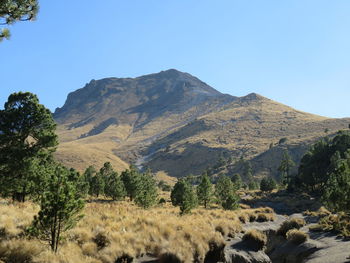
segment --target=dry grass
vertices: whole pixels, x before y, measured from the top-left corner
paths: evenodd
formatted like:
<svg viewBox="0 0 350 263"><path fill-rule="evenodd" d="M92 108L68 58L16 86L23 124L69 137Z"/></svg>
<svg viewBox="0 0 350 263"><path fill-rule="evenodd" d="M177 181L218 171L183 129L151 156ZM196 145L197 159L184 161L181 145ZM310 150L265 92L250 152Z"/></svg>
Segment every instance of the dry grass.
<svg viewBox="0 0 350 263"><path fill-rule="evenodd" d="M340 212L341 213L335 214L331 214L320 219L318 225L311 230L316 231L322 230L325 231L333 231L343 237L348 238L350 237L350 217L348 214Z"/></svg>
<svg viewBox="0 0 350 263"><path fill-rule="evenodd" d="M196 209L189 215L179 216L179 210L167 204L147 210L141 209L128 202L93 202L87 204L84 211L85 216L76 227L68 232L57 254L53 254L47 245L37 240L27 240L23 234L26 227L30 225L33 217L38 212L38 207L32 203L18 204L10 204L0 203L0 222L5 234L0 238L0 261L8 262L63 263L114 263L119 258L123 256L137 257L147 253L163 259L169 254L183 262L191 262L195 254L201 262L210 248L210 244L223 245L225 236L233 236L242 230L241 223L239 217L245 217L249 219L253 214L267 213L272 215L272 210L266 208L254 209L243 209L235 211L226 211L219 209Z"/></svg>
<svg viewBox="0 0 350 263"><path fill-rule="evenodd" d="M249 230L244 234L243 239L243 241L247 243L248 247L256 251L261 250L266 246L267 242L267 235L262 232L258 230L254 229L250 230Z"/></svg>
<svg viewBox="0 0 350 263"><path fill-rule="evenodd" d="M286 237L287 232L292 229L299 229L306 224L305 220L301 218L293 218L286 221L284 221L276 233L282 236Z"/></svg>
<svg viewBox="0 0 350 263"><path fill-rule="evenodd" d="M290 229L286 234L286 239L297 245L301 244L307 241L308 237L308 236L305 232L295 229Z"/></svg>

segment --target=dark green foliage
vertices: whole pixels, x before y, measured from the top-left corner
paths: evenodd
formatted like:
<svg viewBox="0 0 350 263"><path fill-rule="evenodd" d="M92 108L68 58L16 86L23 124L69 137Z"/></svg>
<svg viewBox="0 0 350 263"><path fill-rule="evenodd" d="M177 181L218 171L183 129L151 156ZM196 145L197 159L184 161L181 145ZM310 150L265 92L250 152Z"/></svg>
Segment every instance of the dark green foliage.
<svg viewBox="0 0 350 263"><path fill-rule="evenodd" d="M167 183L162 180L160 182L159 180L158 187L159 189L163 191L170 192L171 190L171 186L167 184Z"/></svg>
<svg viewBox="0 0 350 263"><path fill-rule="evenodd" d="M40 200L40 210L37 216L35 216L30 231L33 235L39 236L39 238L48 242L52 250L56 252L63 233L73 227L79 221L81 217L80 213L84 206L84 202L80 199L80 195L77 191L76 184L72 181L69 180L70 173L65 167L57 166L54 173L51 174L48 181L47 187Z"/></svg>
<svg viewBox="0 0 350 263"><path fill-rule="evenodd" d="M141 181L140 174L136 168L132 166L128 169L122 172L121 174L121 178L123 182L128 196L129 196L131 202L132 201L133 201L137 194L139 189L140 189Z"/></svg>
<svg viewBox="0 0 350 263"><path fill-rule="evenodd" d="M117 172L112 172L108 177L106 180L105 189L105 194L107 197L111 197L114 200L122 200L125 198L126 194L126 192L124 184Z"/></svg>
<svg viewBox="0 0 350 263"><path fill-rule="evenodd" d="M240 199L237 194L230 194L222 204L222 207L226 210L234 210L238 208L239 207L239 203Z"/></svg>
<svg viewBox="0 0 350 263"><path fill-rule="evenodd" d="M226 209L230 209L230 210L234 209L238 206L239 198L237 194L236 195L236 190L235 186L232 182L229 177L223 175L221 176L220 176L215 186L215 194L218 199L225 210Z"/></svg>
<svg viewBox="0 0 350 263"><path fill-rule="evenodd" d="M255 190L259 189L260 186L259 185L257 181L252 179L252 181L251 179L248 183L248 189L251 190Z"/></svg>
<svg viewBox="0 0 350 263"><path fill-rule="evenodd" d="M291 158L288 152L288 150L285 150L283 153L282 159L279 168L278 166L278 171L281 172L281 178L282 184L286 185L289 184L290 180L291 180L290 176L290 172L291 170L295 165L294 161Z"/></svg>
<svg viewBox="0 0 350 263"><path fill-rule="evenodd" d="M83 174L84 181L87 182L88 186L88 193L89 195L93 195L93 178L96 174L96 170L93 166L89 166L85 171Z"/></svg>
<svg viewBox="0 0 350 263"><path fill-rule="evenodd" d="M146 173L139 175L139 179L140 183L138 185L137 192L135 198L135 203L140 206L146 209L150 207L156 203L158 195L157 190L157 185L155 180L151 174L151 173L147 172Z"/></svg>
<svg viewBox="0 0 350 263"><path fill-rule="evenodd" d="M322 199L326 205L329 209L335 212L339 212L341 211L346 212L350 212L350 149L345 155L345 159L342 159L339 152L336 152L332 159L331 163L334 168L328 179L325 187L323 193Z"/></svg>
<svg viewBox="0 0 350 263"><path fill-rule="evenodd" d="M0 25L9 25L14 23L18 21L26 21L35 19L39 8L37 0L0 0ZM7 39L11 36L9 31L7 28L0 30L0 42L5 38Z"/></svg>
<svg viewBox="0 0 350 263"><path fill-rule="evenodd" d="M88 193L89 189L89 183L85 180L84 176L80 175L80 173L74 169L72 167L69 171L69 173L68 180L76 185L76 188L77 192L81 198L85 198Z"/></svg>
<svg viewBox="0 0 350 263"><path fill-rule="evenodd" d="M105 186L105 181L104 179L98 171L91 179L90 187L89 188L89 192L90 194L95 196L98 198L99 196L104 194Z"/></svg>
<svg viewBox="0 0 350 263"><path fill-rule="evenodd" d="M212 184L209 177L206 173L204 173L201 178L201 182L198 186L197 189L197 193L198 199L200 204L204 205L205 208L207 208L208 204L210 204L211 201L213 196L213 189Z"/></svg>
<svg viewBox="0 0 350 263"><path fill-rule="evenodd" d="M179 206L180 208L181 214L189 213L191 210L197 206L197 197L194 190L192 186L187 180L181 179L175 185L171 193L171 200L173 205L175 206Z"/></svg>
<svg viewBox="0 0 350 263"><path fill-rule="evenodd" d="M26 196L32 193L32 185L37 185L41 184L32 180L45 181L45 178L39 178L40 172L36 173L38 169L34 168L44 165L52 160L52 155L57 145L57 137L55 133L56 125L49 110L39 103L37 96L28 92L24 93L20 92L11 94L4 106L4 110L0 110L0 191L2 195L12 195L13 199L20 201L24 201Z"/></svg>
<svg viewBox="0 0 350 263"><path fill-rule="evenodd" d="M231 178L231 180L233 183L236 189L239 189L243 187L243 184L241 176L238 174L234 174Z"/></svg>
<svg viewBox="0 0 350 263"><path fill-rule="evenodd" d="M160 198L159 203L160 204L165 204L166 202L167 201L163 198Z"/></svg>
<svg viewBox="0 0 350 263"><path fill-rule="evenodd" d="M262 179L260 183L260 190L263 191L271 191L277 188L277 185L274 179L270 177L266 177Z"/></svg>
<svg viewBox="0 0 350 263"><path fill-rule="evenodd" d="M241 162L243 162L243 171L242 175L244 180L248 180L248 181L252 179L253 175L253 169L251 163L248 161L244 161L244 159L241 159Z"/></svg>
<svg viewBox="0 0 350 263"><path fill-rule="evenodd" d="M340 158L345 158L345 155L348 149L350 149L350 131L340 131L331 141L327 138L322 139L314 144L310 149L303 157L300 164L298 172L298 179L303 185L306 190L313 192L322 192L330 174L334 172L335 167L333 165L331 161L332 156L337 152L339 152Z"/></svg>

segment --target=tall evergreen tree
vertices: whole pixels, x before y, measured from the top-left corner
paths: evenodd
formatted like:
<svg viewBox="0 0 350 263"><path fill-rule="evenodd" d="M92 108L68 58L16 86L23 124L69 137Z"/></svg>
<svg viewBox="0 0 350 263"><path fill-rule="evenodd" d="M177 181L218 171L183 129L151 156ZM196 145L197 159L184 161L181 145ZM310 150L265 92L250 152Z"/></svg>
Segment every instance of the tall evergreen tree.
<svg viewBox="0 0 350 263"><path fill-rule="evenodd" d="M197 192L198 200L200 204L204 205L205 209L209 205L212 200L213 194L213 189L212 184L209 177L206 173L203 173L201 179L201 181L197 188Z"/></svg>
<svg viewBox="0 0 350 263"><path fill-rule="evenodd" d="M11 94L4 106L4 110L0 110L0 191L2 195L7 194L12 196L14 200L21 201L25 201L25 197L32 192L30 186L34 182L30 179L38 176L32 174L33 170L33 163L39 164L46 161L52 159L52 154L55 150L58 143L55 131L56 125L49 110L39 103L37 96L28 92L24 93L20 92Z"/></svg>

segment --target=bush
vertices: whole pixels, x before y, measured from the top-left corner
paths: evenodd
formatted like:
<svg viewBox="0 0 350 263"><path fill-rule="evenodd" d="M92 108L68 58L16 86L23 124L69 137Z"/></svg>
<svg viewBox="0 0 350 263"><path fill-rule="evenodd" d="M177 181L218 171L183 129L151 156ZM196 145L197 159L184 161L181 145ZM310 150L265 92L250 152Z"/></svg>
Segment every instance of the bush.
<svg viewBox="0 0 350 263"><path fill-rule="evenodd" d="M274 214L268 213L261 213L257 214L256 222L257 221L258 222L263 222L274 221L275 219L275 218Z"/></svg>
<svg viewBox="0 0 350 263"><path fill-rule="evenodd" d="M254 229L250 230L248 230L244 235L242 239L243 239L243 241L247 243L248 247L252 249L257 251L261 250L266 246L267 240L267 235L262 232L258 230Z"/></svg>
<svg viewBox="0 0 350 263"><path fill-rule="evenodd" d="M340 213L336 214L332 214L328 216L322 218L319 222L319 226L325 231L333 231L340 234L340 236L346 237L350 237L350 216L345 213Z"/></svg>
<svg viewBox="0 0 350 263"><path fill-rule="evenodd" d="M306 224L305 220L301 218L293 218L289 220L283 222L279 229L278 228L277 234L282 236L285 237L286 237L287 232L292 229L299 229Z"/></svg>
<svg viewBox="0 0 350 263"><path fill-rule="evenodd" d="M298 245L303 243L308 239L308 235L305 233L299 230L295 229L291 229L286 233L286 237L288 241L290 241L295 244Z"/></svg>

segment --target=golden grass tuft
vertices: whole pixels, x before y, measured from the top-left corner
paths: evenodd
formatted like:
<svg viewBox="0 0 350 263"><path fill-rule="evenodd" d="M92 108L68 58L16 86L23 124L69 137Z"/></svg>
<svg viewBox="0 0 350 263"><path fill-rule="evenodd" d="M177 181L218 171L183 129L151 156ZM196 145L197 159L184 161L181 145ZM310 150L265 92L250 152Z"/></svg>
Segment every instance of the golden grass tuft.
<svg viewBox="0 0 350 263"><path fill-rule="evenodd" d="M192 262L194 258L203 261L211 246L221 247L226 237L233 237L242 230L240 217L246 218L248 223L251 218L265 212L267 216L273 215L272 210L264 208L254 209L242 209L234 211L228 211L220 209L206 209L202 208L194 209L190 215L179 216L179 208L172 207L169 203L146 210L140 208L129 202L95 202L87 203L83 212L85 216L74 229L67 232L57 254L52 253L47 244L34 240L26 240L23 234L25 229L31 224L33 217L38 211L38 207L30 202L23 204L7 204L0 202L0 226L4 233L0 243L0 260L12 263L9 259L14 258L20 263L19 259L28 258L28 262L39 263L63 263L67 262L82 263L112 263L126 255L134 258L145 254L149 254L161 259L170 254L182 262Z"/></svg>
<svg viewBox="0 0 350 263"><path fill-rule="evenodd" d="M248 247L256 251L261 250L266 246L267 242L267 235L260 231L255 229L251 229L246 232L243 237L243 241L247 243Z"/></svg>
<svg viewBox="0 0 350 263"><path fill-rule="evenodd" d="M287 220L283 222L279 229L278 228L277 234L282 236L285 237L286 237L287 232L292 229L299 229L306 224L305 220L301 218L293 218L288 220Z"/></svg>
<svg viewBox="0 0 350 263"><path fill-rule="evenodd" d="M301 244L307 241L308 237L308 235L304 232L297 229L290 229L286 234L286 239L297 245Z"/></svg>

